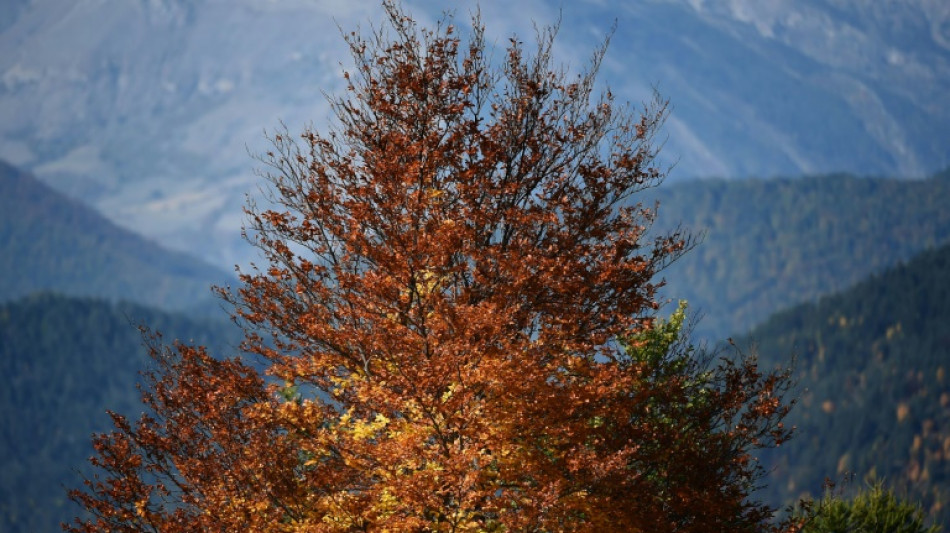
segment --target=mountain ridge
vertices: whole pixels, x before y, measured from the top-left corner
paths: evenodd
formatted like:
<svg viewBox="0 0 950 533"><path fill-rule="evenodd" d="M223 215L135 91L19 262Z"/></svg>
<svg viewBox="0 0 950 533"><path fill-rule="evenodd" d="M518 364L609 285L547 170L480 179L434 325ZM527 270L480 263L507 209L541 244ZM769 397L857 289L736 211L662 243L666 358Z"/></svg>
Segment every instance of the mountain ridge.
<svg viewBox="0 0 950 533"><path fill-rule="evenodd" d="M115 300L132 300L165 308L181 310L206 306L212 298L211 284L225 285L233 279L228 274L186 254L167 250L147 239L115 225L94 210L78 201L58 193L29 174L0 160L0 273L0 300L13 300L41 290L56 291L79 296L95 296Z"/></svg>
<svg viewBox="0 0 950 533"><path fill-rule="evenodd" d="M186 250L222 267L251 262L253 253L239 237L245 193L255 193L254 163L246 153L266 151L262 131L285 121L294 133L312 120L322 130L330 113L320 91L342 92L340 73L349 58L339 33L381 18L378 1L323 2L244 0L191 3L176 1L76 3L67 11L55 0L22 0L7 7L11 19L0 31L0 156L33 171L46 182L97 207L112 220L178 250ZM636 103L649 98L654 84L673 104L666 127L665 161L679 161L670 180L719 176L742 177L842 172L920 178L950 164L950 9L936 0L904 0L869 9L859 0L654 0L632 3L613 1L567 3L559 10L553 0L524 0L521 17L511 17L506 5L480 6L490 37L501 46L513 32L531 39L531 20L542 24L562 22L554 54L576 69L617 23L600 77L618 98ZM438 18L445 6L434 0L417 0L406 5L424 24ZM464 26L473 1L456 5L456 22Z"/></svg>
<svg viewBox="0 0 950 533"><path fill-rule="evenodd" d="M658 230L681 226L704 240L660 274L668 283L662 290L663 298L689 300L692 309L704 316L696 326L696 336L714 341L742 334L775 311L845 289L869 275L883 271L928 248L939 246L950 240L950 169L923 180L901 180L861 177L844 174L734 181L713 179L671 183L650 191L643 203L659 202Z"/></svg>

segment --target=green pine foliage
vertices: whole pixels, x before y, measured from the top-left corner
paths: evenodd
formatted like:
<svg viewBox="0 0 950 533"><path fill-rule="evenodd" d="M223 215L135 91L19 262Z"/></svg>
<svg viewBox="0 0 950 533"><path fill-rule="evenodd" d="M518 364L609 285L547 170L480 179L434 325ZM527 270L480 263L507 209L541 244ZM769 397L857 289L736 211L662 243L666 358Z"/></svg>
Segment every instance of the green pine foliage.
<svg viewBox="0 0 950 533"><path fill-rule="evenodd" d="M798 427L795 437L780 448L763 455L763 461L774 470L764 491L767 500L779 505L820 492L824 478L879 479L922 504L926 512L943 523L950 523L950 327L950 245L919 254L912 261L870 278L848 290L777 314L758 327L741 344L757 344L763 363L784 364L794 354L799 401L786 422Z"/></svg>
<svg viewBox="0 0 950 533"><path fill-rule="evenodd" d="M689 300L691 308L704 316L693 332L699 337L716 340L743 333L776 311L849 287L873 273L880 272L927 249L950 241L950 170L925 180L905 180L855 177L843 174L786 179L708 180L671 183L654 191L654 198L659 201L660 221L672 221L698 233L705 233L704 241L662 273L669 284L664 293L668 298Z"/></svg>
<svg viewBox="0 0 950 533"><path fill-rule="evenodd" d="M133 416L143 411L136 383L148 360L138 324L146 324L154 330L163 332L166 341L178 339L209 345L214 353L232 353L240 338L238 328L226 321L197 320L126 303L115 304L97 300L39 294L0 306L0 414L0 524L0 530L9 533L59 530L59 524L74 517L77 509L67 498L64 486L74 487L81 483L80 472L90 473L86 459L92 455L91 434L113 429L106 409Z"/></svg>
<svg viewBox="0 0 950 533"><path fill-rule="evenodd" d="M797 514L797 518L804 520L806 524L801 533L939 533L940 527L936 525L928 526L925 514L919 506L897 497L893 491L885 489L882 484L877 483L856 495L853 499L847 500L829 492L819 502L812 502Z"/></svg>

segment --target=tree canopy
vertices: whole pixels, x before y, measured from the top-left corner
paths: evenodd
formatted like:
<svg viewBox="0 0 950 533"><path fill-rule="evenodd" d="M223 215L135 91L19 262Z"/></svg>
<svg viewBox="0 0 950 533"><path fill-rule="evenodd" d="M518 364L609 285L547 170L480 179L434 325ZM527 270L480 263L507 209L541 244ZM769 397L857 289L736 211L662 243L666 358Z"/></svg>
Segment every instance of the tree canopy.
<svg viewBox="0 0 950 533"><path fill-rule="evenodd" d="M748 498L762 472L750 452L784 441L786 374L760 372L752 358L716 359L694 353L683 333L683 309L667 320L657 319L658 272L690 247L689 236L676 232L648 239L655 211L635 202L637 193L663 180L653 139L667 111L660 98L638 110L616 103L610 92L595 92L595 75L605 49L598 49L588 70L575 77L552 63L553 29L541 30L533 53L512 37L500 66L493 67L479 19L465 41L448 21L422 29L394 3L386 2L387 25L369 35L347 34L355 62L345 96L332 100L337 121L325 135L309 129L298 138L285 131L273 135L273 151L265 155L272 205L248 208L251 240L262 250L269 265L242 275L237 292L222 291L247 329L244 349L266 363L264 376L240 358L216 359L197 346L154 347L160 365L145 396L153 412L134 423L116 414L116 432L98 437L96 463L107 473L73 496L96 517L71 525L71 531L761 531L768 528L772 509Z"/></svg>

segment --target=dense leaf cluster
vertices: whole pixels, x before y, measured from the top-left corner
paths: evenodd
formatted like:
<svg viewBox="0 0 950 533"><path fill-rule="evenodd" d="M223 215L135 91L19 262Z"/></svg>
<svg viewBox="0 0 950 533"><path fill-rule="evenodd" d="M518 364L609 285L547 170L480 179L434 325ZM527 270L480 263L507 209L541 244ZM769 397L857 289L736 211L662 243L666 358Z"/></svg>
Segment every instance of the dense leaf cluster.
<svg viewBox="0 0 950 533"><path fill-rule="evenodd" d="M828 490L820 500L806 502L804 506L796 511L796 515L806 524L801 533L939 533L942 529L937 525L928 526L925 514L919 506L899 497L879 483L875 483L864 489L851 499L846 499L832 490Z"/></svg>

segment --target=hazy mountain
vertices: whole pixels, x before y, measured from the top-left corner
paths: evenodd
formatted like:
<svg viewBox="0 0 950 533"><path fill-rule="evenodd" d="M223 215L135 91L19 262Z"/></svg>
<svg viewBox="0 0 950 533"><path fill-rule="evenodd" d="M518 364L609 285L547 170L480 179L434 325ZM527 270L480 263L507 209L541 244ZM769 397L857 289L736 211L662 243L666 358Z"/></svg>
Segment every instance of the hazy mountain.
<svg viewBox="0 0 950 533"><path fill-rule="evenodd" d="M213 298L211 284L224 285L232 279L228 274L186 254L170 251L109 221L92 209L55 191L32 176L0 161L0 297L0 301L15 299L40 290L50 290L76 295L94 296L116 300L132 300L168 308L181 309L205 308Z"/></svg>
<svg viewBox="0 0 950 533"><path fill-rule="evenodd" d="M764 456L766 466L774 469L762 494L775 503L787 503L805 494L819 496L826 476L848 491L860 489L868 477L878 478L922 504L938 523L950 524L950 355L950 245L926 252L899 266L831 296L778 313L754 329L740 345L757 344L764 365L785 364L792 355L796 355L795 372L799 402L786 422L798 428L794 439Z"/></svg>
<svg viewBox="0 0 950 533"><path fill-rule="evenodd" d="M176 249L189 250L223 267L254 258L239 233L244 193L257 191L247 150L263 150L262 132L285 120L293 132L309 121L324 126L328 113L320 91L339 91L340 72L349 60L338 31L381 20L377 1L217 0L197 3L180 0L114 0L64 3L53 0L4 1L0 12L0 156L32 170L43 180L96 206L110 218ZM640 2L525 0L514 17L507 3L481 2L491 41L500 48L513 32L531 40L533 19L541 24L562 20L556 55L577 69L616 20L617 28L601 75L619 98L640 102L654 83L675 107L666 129L666 160L678 162L673 178L838 172L919 177L950 165L950 5L941 0L893 0L870 3L860 0L646 0ZM405 3L424 23L438 17L446 3L422 0ZM464 26L473 1L451 2Z"/></svg>
<svg viewBox="0 0 950 533"><path fill-rule="evenodd" d="M881 178L860 178L842 174L803 177L792 179L733 180L712 179L673 183L648 193L647 198L660 201L658 226L671 227L680 224L704 240L661 274L670 284L663 290L664 297L688 300L692 309L704 315L695 332L701 337L718 339L740 334L778 310L844 289L924 250L950 241L950 170L924 180L900 180Z"/></svg>
<svg viewBox="0 0 950 533"><path fill-rule="evenodd" d="M833 171L920 177L950 164L947 141L950 125L950 10L941 0L916 0L868 2L859 0L676 0L630 3L631 33L618 32L617 47L628 47L639 75L655 80L677 108L669 132L671 153L682 160L676 174L733 176L818 173ZM655 29L645 27L643 21L655 20Z"/></svg>
<svg viewBox="0 0 950 533"><path fill-rule="evenodd" d="M41 294L0 305L0 414L0 522L0 530L9 533L58 531L60 522L70 520L80 510L67 499L66 487L79 488L84 475L93 474L87 459L93 455L91 433L112 430L108 409L136 419L143 409L136 384L149 363L137 324L146 324L155 331L161 331L169 342L176 339L210 346L213 354L233 355L240 333L232 323L195 319L126 303L114 304L99 300Z"/></svg>

